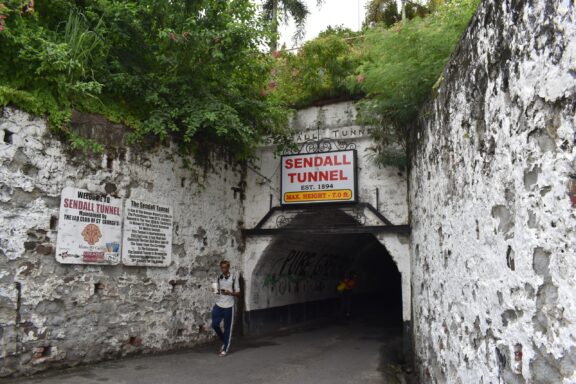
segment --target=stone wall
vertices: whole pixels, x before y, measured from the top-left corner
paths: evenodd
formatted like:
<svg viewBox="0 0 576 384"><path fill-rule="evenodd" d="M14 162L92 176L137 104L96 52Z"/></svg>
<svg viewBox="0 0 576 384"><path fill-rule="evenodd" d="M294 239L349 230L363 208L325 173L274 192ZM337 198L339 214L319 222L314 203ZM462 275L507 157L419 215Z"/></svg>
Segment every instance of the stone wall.
<svg viewBox="0 0 576 384"><path fill-rule="evenodd" d="M272 145L259 148L259 158L247 167L234 164L216 156L205 166L193 165L187 167L170 146L132 147L126 144L126 129L93 115L74 114L72 128L82 135L106 144L108 149L104 155L87 155L73 152L49 133L44 120L7 107L0 116L0 273L0 376L32 373L51 367L69 366L116 358L133 353L168 351L210 340L209 313L213 300L208 288L222 258L230 259L244 278L246 312L336 298L335 287L354 252L367 251L363 235L328 238L308 237L296 239L273 236L242 239L241 229L254 227L272 205L278 205L280 183L279 160ZM61 190L65 187L75 187L93 192L169 205L174 208L173 253L169 268L59 264L55 258ZM376 206L393 224L407 224L406 173L393 167L377 168L372 161L371 142L368 129L355 125L355 109L351 102L301 110L292 121L299 133L295 138L298 143L316 139L318 123L322 125L321 136L356 144L359 166L359 200ZM409 249L407 236L391 233L369 238L372 243L386 245L385 257L392 257L402 275L403 319L410 321ZM322 273L322 278L310 278L297 295L291 290L284 292L278 281L267 280L283 257L292 257L290 251ZM334 223L335 215L352 225L358 224L346 213L328 208L323 215L312 214L320 226ZM285 318L283 311L276 313L287 325L306 319L318 305L307 305L303 317ZM374 215L367 217L366 225L380 225L379 219ZM297 219L309 222L309 214ZM271 330L278 324L268 324Z"/></svg>
<svg viewBox="0 0 576 384"><path fill-rule="evenodd" d="M423 127L416 135L409 189L412 229L413 313L416 354L421 380L425 383L576 383L576 186L576 5L570 0L540 1L484 0L445 70L442 83L424 116Z"/></svg>
<svg viewBox="0 0 576 384"><path fill-rule="evenodd" d="M209 291L210 282L218 270L218 260L226 258L239 267L242 243L240 229L243 213L243 184L245 169L223 159L213 158L210 165L185 167L172 148L159 146L152 150L122 146L125 137L122 127L114 126L95 116L75 116L74 127L84 134L117 145L100 157L71 153L61 142L50 136L45 120L8 108L0 116L0 350L0 377L16 373L31 373L51 367L67 366L116 358L132 353L165 351L193 345L212 338L209 320L213 298ZM95 192L171 205L174 209L173 262L168 268L114 266L66 265L57 263L54 255L61 190L67 185Z"/></svg>

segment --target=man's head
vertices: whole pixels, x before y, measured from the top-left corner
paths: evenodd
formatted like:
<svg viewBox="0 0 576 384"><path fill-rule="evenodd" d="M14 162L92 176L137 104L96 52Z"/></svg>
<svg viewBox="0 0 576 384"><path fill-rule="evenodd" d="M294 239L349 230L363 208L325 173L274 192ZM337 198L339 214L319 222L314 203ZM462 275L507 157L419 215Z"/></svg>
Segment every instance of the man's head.
<svg viewBox="0 0 576 384"><path fill-rule="evenodd" d="M224 275L228 275L230 270L230 262L226 260L222 260L220 263L220 268L222 272Z"/></svg>

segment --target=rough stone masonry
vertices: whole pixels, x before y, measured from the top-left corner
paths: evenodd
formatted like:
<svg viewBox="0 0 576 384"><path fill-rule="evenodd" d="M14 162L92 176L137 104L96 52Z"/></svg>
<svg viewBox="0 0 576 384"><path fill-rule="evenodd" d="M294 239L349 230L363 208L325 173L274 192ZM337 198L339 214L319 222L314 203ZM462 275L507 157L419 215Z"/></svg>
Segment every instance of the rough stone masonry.
<svg viewBox="0 0 576 384"><path fill-rule="evenodd" d="M576 383L576 202L574 198L576 177L576 6L572 0L547 0L515 1L485 0L480 7L444 72L442 83L424 115L423 128L416 134L409 193L412 230L412 271L414 334L419 374L423 383L532 383L543 384Z"/></svg>
<svg viewBox="0 0 576 384"><path fill-rule="evenodd" d="M69 152L64 144L50 136L44 120L6 107L0 117L0 350L0 377L16 373L31 373L51 367L67 366L116 358L132 353L166 351L193 345L213 337L208 327L212 298L208 288L222 258L227 258L239 266L244 168L223 159L213 158L209 169L196 165L185 167L182 159L174 155L174 148L133 148L125 146L122 127L111 125L98 116L75 116L75 128L109 145L107 154L87 157ZM61 189L66 186L82 188L92 192L171 205L174 209L173 249L172 264L166 268L116 266L60 265L55 258L56 233Z"/></svg>

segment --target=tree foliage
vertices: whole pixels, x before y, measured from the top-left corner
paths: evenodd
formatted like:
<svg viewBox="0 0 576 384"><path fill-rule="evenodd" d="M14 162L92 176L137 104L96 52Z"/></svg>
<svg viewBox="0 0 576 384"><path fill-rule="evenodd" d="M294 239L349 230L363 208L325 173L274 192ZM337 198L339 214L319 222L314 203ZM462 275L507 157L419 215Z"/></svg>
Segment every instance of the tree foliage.
<svg viewBox="0 0 576 384"><path fill-rule="evenodd" d="M28 0L1 1L0 54L0 105L12 104L36 114L47 114L52 129L70 135L67 126L72 108L103 114L113 121L124 123L133 129L133 138L138 139L152 135L162 140L174 139L184 152L206 147L224 145L240 157L248 156L253 148L266 136L283 137L286 112L263 94L272 64L271 58L260 51L260 47L269 41L270 36L252 0L54 0L39 2L31 9Z"/></svg>
<svg viewBox="0 0 576 384"><path fill-rule="evenodd" d="M371 26L382 25L386 27L389 27L402 20L402 11L398 6L398 0L371 0L366 7L366 14L364 22L364 27ZM410 20L416 17L424 17L430 13L435 8L436 4L439 0L431 0L428 4L424 5L414 1L406 1L405 8L406 18Z"/></svg>
<svg viewBox="0 0 576 384"><path fill-rule="evenodd" d="M276 51L278 43L278 26L281 21L287 22L290 18L294 21L296 28L293 38L295 43L299 41L304 37L305 31L305 22L310 12L305 2L301 0L265 0L263 4L263 12L264 18L270 25L272 33L271 38L270 47L272 51Z"/></svg>
<svg viewBox="0 0 576 384"><path fill-rule="evenodd" d="M319 101L342 98L348 98L354 96L347 84L349 77L355 73L356 69L360 64L360 56L359 47L361 40L360 34L341 27L330 27L315 39L307 42L296 52L284 51L278 56L272 74L268 92L272 98L282 105L298 108L307 106Z"/></svg>
<svg viewBox="0 0 576 384"><path fill-rule="evenodd" d="M434 84L438 81L444 66L478 5L479 0L430 0L419 14L416 8L407 8L408 20L401 22L395 0L375 0L371 2L390 6L393 26L384 21L374 26L365 26L364 30L358 33L342 28L329 28L315 39L304 44L297 52L283 51L274 66L268 91L271 96L281 104L298 108L336 99L364 96L357 104L360 123L373 126L376 158L382 163L400 165L406 158L408 132L413 126L425 101L431 96Z"/></svg>

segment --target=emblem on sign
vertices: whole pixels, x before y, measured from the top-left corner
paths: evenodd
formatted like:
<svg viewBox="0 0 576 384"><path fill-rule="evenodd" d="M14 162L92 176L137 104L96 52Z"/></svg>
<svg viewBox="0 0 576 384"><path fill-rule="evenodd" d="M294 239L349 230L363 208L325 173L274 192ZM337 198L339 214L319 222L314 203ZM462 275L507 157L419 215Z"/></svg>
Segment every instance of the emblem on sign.
<svg viewBox="0 0 576 384"><path fill-rule="evenodd" d="M83 230L81 233L84 239L89 245L93 245L97 243L102 236L101 232L98 226L94 224L88 224Z"/></svg>

